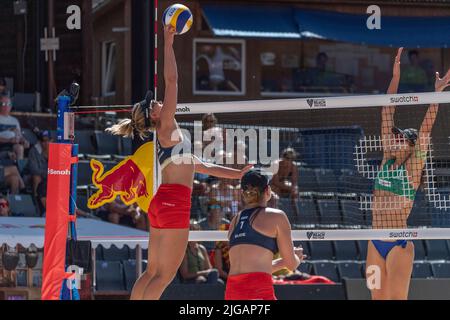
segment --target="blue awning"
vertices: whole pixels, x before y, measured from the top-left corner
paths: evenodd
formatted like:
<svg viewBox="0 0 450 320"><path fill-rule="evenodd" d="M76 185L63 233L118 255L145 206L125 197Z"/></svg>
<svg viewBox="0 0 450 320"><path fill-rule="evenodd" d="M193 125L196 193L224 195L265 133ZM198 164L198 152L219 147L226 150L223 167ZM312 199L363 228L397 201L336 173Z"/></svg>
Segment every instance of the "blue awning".
<svg viewBox="0 0 450 320"><path fill-rule="evenodd" d="M211 5L202 5L205 18L210 27L216 36L245 37L274 38L300 38L298 26L296 24L293 15L293 9L289 7L258 5L260 6L242 5Z"/></svg>
<svg viewBox="0 0 450 320"><path fill-rule="evenodd" d="M295 9L294 16L299 27L299 31L302 38L312 38L372 45L398 47L445 48L450 46L450 17L405 17L381 16L381 30L369 30L366 25L369 15L361 15L347 14L328 11L319 11L313 10Z"/></svg>

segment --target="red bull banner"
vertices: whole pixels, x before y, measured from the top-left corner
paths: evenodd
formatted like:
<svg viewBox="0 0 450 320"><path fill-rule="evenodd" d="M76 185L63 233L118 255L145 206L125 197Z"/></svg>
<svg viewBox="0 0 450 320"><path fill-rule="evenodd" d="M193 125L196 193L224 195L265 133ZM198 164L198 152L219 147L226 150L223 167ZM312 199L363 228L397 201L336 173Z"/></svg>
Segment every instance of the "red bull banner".
<svg viewBox="0 0 450 320"><path fill-rule="evenodd" d="M144 144L132 155L128 157L119 163L108 172L104 172L104 167L102 163L94 159L91 160L90 164L92 171L92 182L99 190L91 196L88 201L88 208L95 209L100 207L107 203L112 202L118 195L126 205L130 205L136 202L141 209L147 212L154 193L155 173L155 143L152 141Z"/></svg>
<svg viewBox="0 0 450 320"><path fill-rule="evenodd" d="M46 208L45 234L44 247L43 274L43 280L41 292L41 298L44 300L59 300L63 281L65 278L65 268L66 246L69 218L69 203L71 179L72 149L72 144L59 144L51 143L49 147L48 172L47 179L47 194L52 196L47 197Z"/></svg>

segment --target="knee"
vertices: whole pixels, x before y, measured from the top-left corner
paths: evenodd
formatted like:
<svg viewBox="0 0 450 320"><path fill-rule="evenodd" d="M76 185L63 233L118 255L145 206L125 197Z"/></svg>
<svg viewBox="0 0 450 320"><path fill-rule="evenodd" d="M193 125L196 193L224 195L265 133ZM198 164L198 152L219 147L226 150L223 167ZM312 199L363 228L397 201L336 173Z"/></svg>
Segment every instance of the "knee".
<svg viewBox="0 0 450 320"><path fill-rule="evenodd" d="M7 166L9 167L5 167L5 177L11 177L20 176L19 172L16 166Z"/></svg>
<svg viewBox="0 0 450 320"><path fill-rule="evenodd" d="M13 150L17 153L18 152L23 152L24 150L24 146L20 144L15 144L13 148L15 149Z"/></svg>
<svg viewBox="0 0 450 320"><path fill-rule="evenodd" d="M168 285L174 278L176 274L172 274L169 272L164 272L156 271L158 272L154 272L151 278L151 282L156 283L154 284Z"/></svg>

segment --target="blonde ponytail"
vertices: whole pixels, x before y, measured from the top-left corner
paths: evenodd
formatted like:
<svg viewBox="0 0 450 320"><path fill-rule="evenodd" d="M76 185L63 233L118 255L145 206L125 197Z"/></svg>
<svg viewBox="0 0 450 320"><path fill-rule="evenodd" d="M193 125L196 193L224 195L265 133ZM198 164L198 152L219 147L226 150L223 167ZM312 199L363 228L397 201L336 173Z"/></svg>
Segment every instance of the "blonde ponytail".
<svg viewBox="0 0 450 320"><path fill-rule="evenodd" d="M111 127L106 129L105 131L111 134L125 137L130 138L134 138L135 130L142 140L143 139L147 138L150 130L151 130L155 127L155 123L151 119L151 127L149 128L145 126L145 117L141 106L139 103L134 105L131 114L131 119L125 119L121 120L116 124Z"/></svg>

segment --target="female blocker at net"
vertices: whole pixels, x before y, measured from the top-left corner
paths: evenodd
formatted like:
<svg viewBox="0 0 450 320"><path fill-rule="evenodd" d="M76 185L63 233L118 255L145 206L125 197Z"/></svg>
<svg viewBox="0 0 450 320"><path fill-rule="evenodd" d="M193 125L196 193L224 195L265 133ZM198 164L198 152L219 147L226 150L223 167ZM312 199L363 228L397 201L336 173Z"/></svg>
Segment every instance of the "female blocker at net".
<svg viewBox="0 0 450 320"><path fill-rule="evenodd" d="M107 130L114 134L129 137L136 131L141 138L156 130L158 158L162 173L161 184L151 202L149 209L150 232L148 258L149 263L147 269L140 277L134 285L131 295L131 300L152 300L159 299L165 289L175 276L183 260L188 242L190 219L191 198L194 176L194 172L227 179L240 179L244 173L251 169L252 165L248 165L241 170L237 170L203 162L190 152L192 148L190 140L180 129L175 117L177 104L178 84L178 77L177 66L173 46L175 31L174 27L165 27L164 34L164 75L165 87L164 102L152 101L149 108L137 103L132 110L131 119L125 119Z"/></svg>
<svg viewBox="0 0 450 320"><path fill-rule="evenodd" d="M381 114L382 120L381 137L383 152L383 161L376 177L372 204L372 212L373 220L372 225L374 229L407 228L407 219L412 210L416 194L422 179L422 174L430 145L430 137L438 112L438 104L430 104L421 125L419 130L411 128L401 129L395 126L394 122L395 106L383 106ZM366 268L367 283L373 300L407 300L414 258L414 246L411 241L403 240L369 240ZM393 69L393 76L388 89L387 94L397 94L400 77L400 60L403 48L400 48L397 53ZM441 92L450 84L450 69L442 79L436 71L435 92ZM377 282L371 283L378 274L381 279Z"/></svg>

